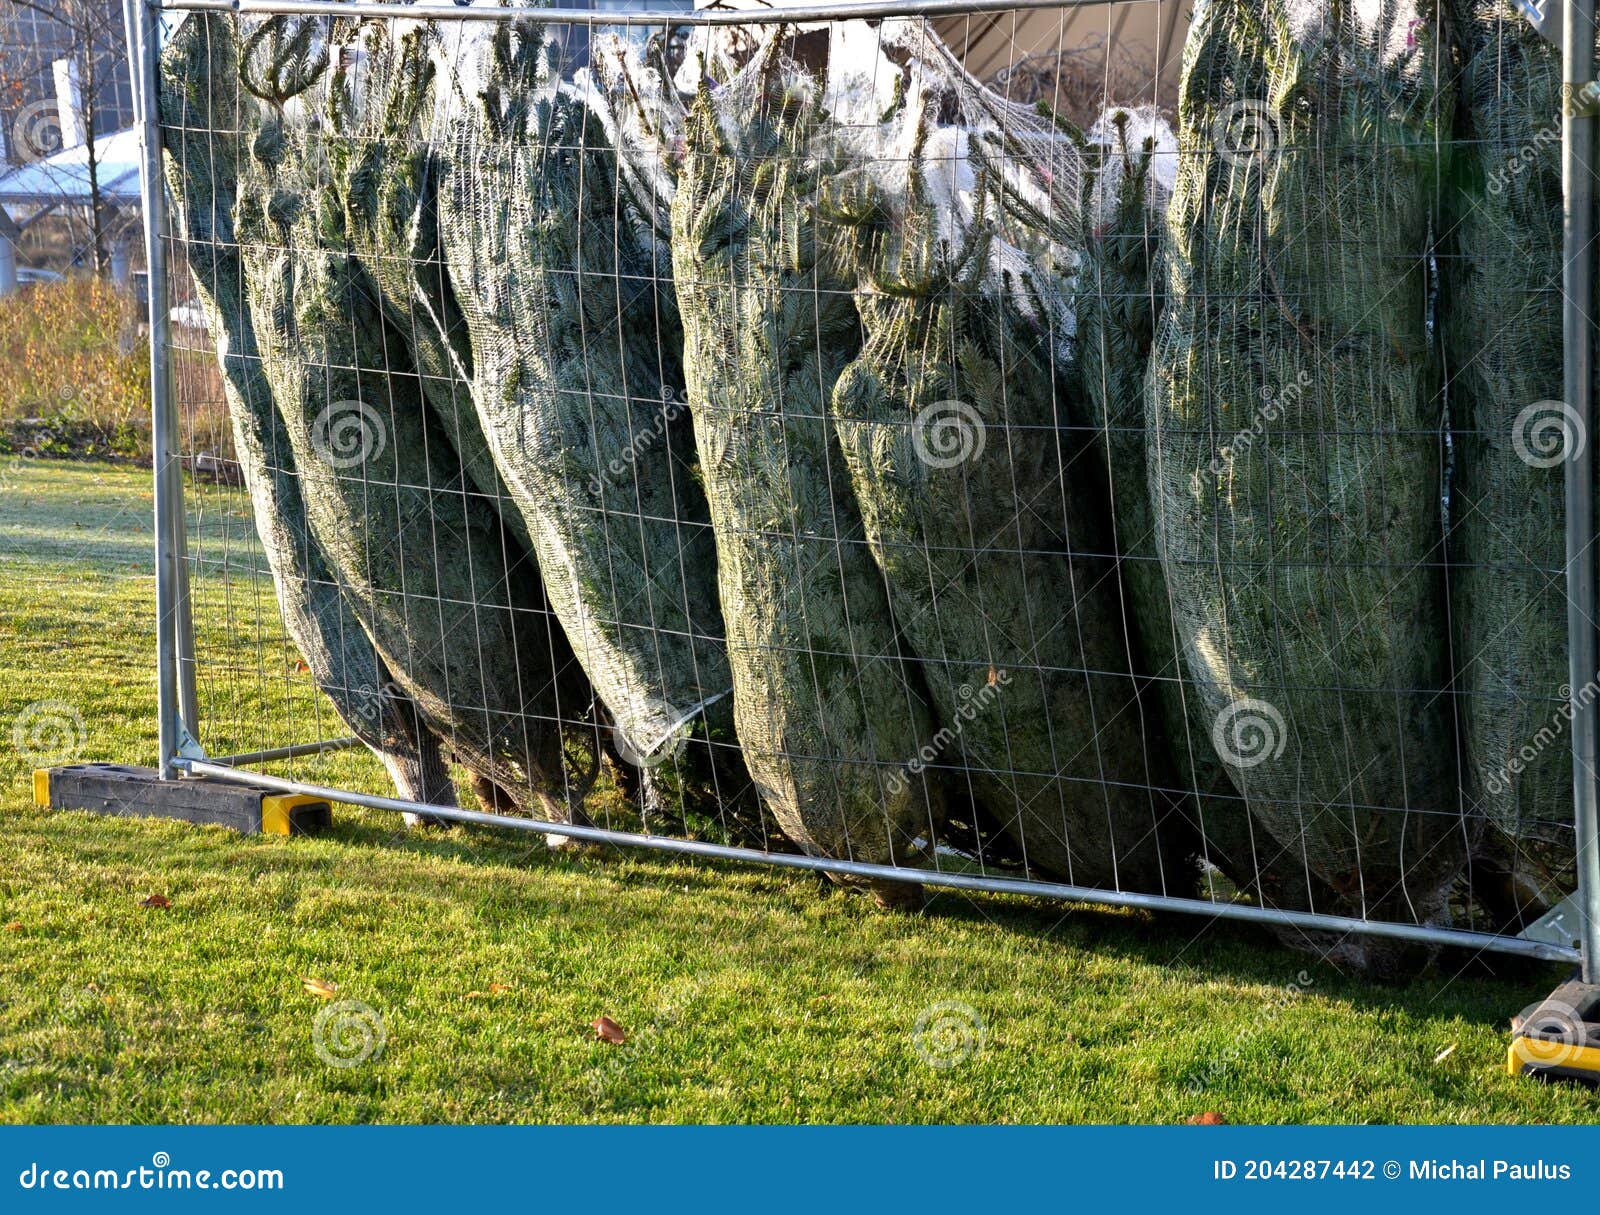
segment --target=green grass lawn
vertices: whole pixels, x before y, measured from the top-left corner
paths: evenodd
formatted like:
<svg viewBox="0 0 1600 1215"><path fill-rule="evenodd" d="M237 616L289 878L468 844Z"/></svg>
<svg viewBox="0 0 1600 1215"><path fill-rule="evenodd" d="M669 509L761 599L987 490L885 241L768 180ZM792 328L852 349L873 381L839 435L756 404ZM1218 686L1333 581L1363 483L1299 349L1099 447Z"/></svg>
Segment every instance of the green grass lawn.
<svg viewBox="0 0 1600 1215"><path fill-rule="evenodd" d="M1453 956L1401 988L1366 985L1240 926L1021 900L938 895L921 915L883 913L812 878L633 854L557 856L521 833L458 830L407 836L394 817L341 806L331 836L290 840L38 810L31 805L30 764L15 751L12 725L53 715L74 758L149 763L154 751L149 474L130 469L33 461L0 468L0 1009L0 1118L9 1121L1178 1121L1211 1109L1234 1121L1595 1121L1600 1098L1583 1090L1535 1085L1503 1074L1507 1019L1562 977L1561 969ZM208 747L264 745L340 732L280 639L267 587L203 578L197 587ZM247 558L252 544L236 492L204 491L193 531L202 563ZM297 768L314 780L378 788L376 765L360 754L339 754ZM621 1046L596 1040L590 1024L604 1014L628 1031ZM338 985L328 1002L306 992L306 978ZM167 910L139 906L152 893L171 900Z"/></svg>

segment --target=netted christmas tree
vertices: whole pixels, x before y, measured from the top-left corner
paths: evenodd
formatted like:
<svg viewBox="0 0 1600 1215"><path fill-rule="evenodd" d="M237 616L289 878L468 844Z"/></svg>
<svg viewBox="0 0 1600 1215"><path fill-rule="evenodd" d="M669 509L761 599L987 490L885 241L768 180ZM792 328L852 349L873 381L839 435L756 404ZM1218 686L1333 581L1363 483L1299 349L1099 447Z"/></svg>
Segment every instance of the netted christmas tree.
<svg viewBox="0 0 1600 1215"><path fill-rule="evenodd" d="M1006 124L1005 106L943 56L921 53L929 44L913 25L884 33L884 43L905 51L895 104L882 116L868 162L836 179L826 201L865 336L862 351L840 376L829 405L873 555L885 575L896 620L920 664L948 752L936 761L950 780L1007 829L1030 869L1074 884L1156 891L1189 889L1191 844L1167 795L1157 789L1138 704L1100 480L1084 428L1074 425L1069 367L1057 359L1069 286L1046 252L1071 240L1077 200L1052 188L1059 183ZM1061 133L1075 161L1079 142Z"/></svg>
<svg viewBox="0 0 1600 1215"><path fill-rule="evenodd" d="M456 57L477 94L456 96L445 131L448 162L440 196L447 263L467 318L478 412L544 571L552 607L610 716L623 758L645 770L647 790L659 809L684 798L766 843L758 824L740 820L749 781L732 738L731 680L717 595L716 550L696 462L682 370L682 339L667 243L666 196L642 200L626 187L625 166L607 131L602 96L559 79L556 44L545 25L513 21L485 31Z"/></svg>
<svg viewBox="0 0 1600 1215"><path fill-rule="evenodd" d="M1467 804L1491 824L1473 874L1476 891L1487 892L1484 870L1505 875L1499 915L1531 919L1575 887L1563 528L1565 456L1570 452L1569 411L1563 404L1561 110L1561 57L1509 2L1462 0L1455 19L1463 57L1461 135L1440 318L1449 358L1454 470L1450 499L1449 571Z"/></svg>
<svg viewBox="0 0 1600 1215"><path fill-rule="evenodd" d="M589 698L587 684L547 611L538 572L529 562L508 568L510 547L494 504L473 489L443 427L428 411L409 342L385 320L378 285L351 254L346 202L329 170L317 117L326 104L327 56L316 22L273 17L250 30L241 49L243 83L261 104L250 157L240 165L238 233L260 354L301 476L310 527L380 657L453 756L525 811L566 822L593 778L597 757L592 750L567 762L559 722L582 720Z"/></svg>
<svg viewBox="0 0 1600 1215"><path fill-rule="evenodd" d="M672 207L673 266L685 336L685 371L702 471L714 524L738 735L757 788L788 836L812 854L912 866L925 858L943 817L943 796L922 770L918 757L934 731L922 686L903 652L881 574L873 562L827 407L837 378L860 346L849 282L817 224L816 203L825 181L842 167L839 147L825 133L816 43L778 28L753 63L716 91L703 84L686 122L686 150Z"/></svg>
<svg viewBox="0 0 1600 1215"><path fill-rule="evenodd" d="M1180 167L1166 234L1168 298L1152 358L1149 403L1150 475L1159 541L1184 661L1199 695L1190 717L1195 736L1212 739L1259 824L1335 894L1316 909L1424 921L1439 919L1470 834L1457 799L1449 705L1441 520L1442 406L1428 314L1430 241L1436 222L1440 154L1452 122L1436 12L1426 4L1283 3L1278 0L1212 0L1199 11L1186 48L1180 112Z"/></svg>
<svg viewBox="0 0 1600 1215"><path fill-rule="evenodd" d="M294 454L260 356L234 224L241 164L258 129L256 105L238 89L238 39L234 17L191 13L173 32L162 52L160 109L166 142L166 181L175 203L175 223L217 351L235 450L252 504L254 519L287 633L341 719L384 763L401 798L452 805L456 798L437 741L372 646L345 591L336 580L310 530Z"/></svg>
<svg viewBox="0 0 1600 1215"><path fill-rule="evenodd" d="M341 21L332 24L322 141L332 188L343 205L344 232L354 255L377 288L386 321L406 341L425 403L459 459L466 488L486 498L517 542L506 563L521 567L531 550L530 535L502 480L473 405L473 367L467 325L446 270L440 227L438 192L448 166L446 141L439 137L440 92L450 86L450 72L439 68L460 48L461 28L441 29L435 22Z"/></svg>

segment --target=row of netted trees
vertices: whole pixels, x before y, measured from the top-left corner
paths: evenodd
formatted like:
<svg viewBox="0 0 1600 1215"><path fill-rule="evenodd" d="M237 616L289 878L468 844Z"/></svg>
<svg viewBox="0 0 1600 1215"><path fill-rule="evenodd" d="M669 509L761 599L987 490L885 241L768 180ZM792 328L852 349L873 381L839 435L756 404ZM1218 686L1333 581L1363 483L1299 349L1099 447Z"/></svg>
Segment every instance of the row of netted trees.
<svg viewBox="0 0 1600 1215"><path fill-rule="evenodd" d="M742 28L697 36L688 69L669 71L659 45L595 41L587 70L562 79L550 29L530 24L189 16L165 48L161 105L179 225L218 342L239 453L288 628L320 684L409 798L450 804L453 759L492 808L577 823L608 756L651 812L703 813L736 839L848 860L926 867L960 853L1080 886L1192 895L1200 883L1279 908L1443 924L1472 888L1501 919L1550 900L1570 869L1564 745L1524 753L1562 704L1559 467L1520 459L1522 407L1559 393L1559 304L1546 289L1559 264L1559 183L1547 148L1506 184L1493 168L1534 135L1555 61L1508 11L1210 0L1190 31L1176 141L1156 113L1110 108L1090 132L980 86L920 19Z"/></svg>

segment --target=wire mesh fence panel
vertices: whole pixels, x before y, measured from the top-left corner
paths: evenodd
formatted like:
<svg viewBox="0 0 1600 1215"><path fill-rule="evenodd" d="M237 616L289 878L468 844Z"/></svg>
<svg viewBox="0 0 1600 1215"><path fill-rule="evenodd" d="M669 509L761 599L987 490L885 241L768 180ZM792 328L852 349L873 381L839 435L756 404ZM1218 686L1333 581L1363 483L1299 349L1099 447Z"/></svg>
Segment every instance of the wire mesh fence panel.
<svg viewBox="0 0 1600 1215"><path fill-rule="evenodd" d="M1445 941L1571 956L1512 936L1570 891L1574 873L1562 561L1558 142L1547 136L1556 58L1506 5L1210 0L1194 15L1164 0L967 13L564 15L557 21L475 5L447 15L327 9L163 12L159 103L174 251L206 326L177 335L201 743L299 780L629 842L686 841L823 869L892 903L926 883L1027 890L1271 920L1299 944L1380 970Z"/></svg>

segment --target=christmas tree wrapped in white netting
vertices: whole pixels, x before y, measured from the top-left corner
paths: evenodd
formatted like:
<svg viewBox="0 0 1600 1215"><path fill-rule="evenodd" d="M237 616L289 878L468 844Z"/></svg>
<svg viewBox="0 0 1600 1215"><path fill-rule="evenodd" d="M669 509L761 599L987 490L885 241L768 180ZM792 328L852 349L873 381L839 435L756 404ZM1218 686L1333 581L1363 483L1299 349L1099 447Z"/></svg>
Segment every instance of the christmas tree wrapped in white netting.
<svg viewBox="0 0 1600 1215"><path fill-rule="evenodd" d="M295 458L261 360L234 224L241 165L259 128L253 98L239 95L237 28L230 17L198 13L185 18L164 47L161 63L161 119L167 130L166 178L175 203L175 219L219 358L235 456L239 461L287 632L316 681L351 732L380 756L402 798L451 805L456 798L435 737L426 727L414 704L395 682L359 622L349 597L334 577L310 528Z"/></svg>
<svg viewBox="0 0 1600 1215"><path fill-rule="evenodd" d="M446 263L465 311L479 417L541 564L554 611L615 725L621 750L633 763L657 764L732 690L717 595L715 550L683 396L682 341L666 240L666 197L642 198L627 187L624 163L606 129L600 96L561 79L547 26L510 21L472 31L480 36L451 46L455 90L436 126L449 162L440 197Z"/></svg>
<svg viewBox="0 0 1600 1215"><path fill-rule="evenodd" d="M1212 739L1260 826L1317 883L1299 892L1315 909L1426 921L1439 919L1469 839L1456 794L1442 553L1443 407L1428 305L1431 238L1436 229L1441 158L1454 118L1441 24L1431 3L1353 4L1209 0L1189 33L1179 115L1180 166L1166 231L1167 300L1152 360L1149 396L1150 472L1160 547L1185 664L1198 694L1190 716L1194 734Z"/></svg>
<svg viewBox="0 0 1600 1215"><path fill-rule="evenodd" d="M315 18L244 21L239 74L254 113L249 156L240 162L236 224L257 347L301 482L309 527L380 659L454 758L517 808L564 822L575 812L597 763L592 741L573 731L585 755L568 756L561 724L582 722L590 694L563 635L551 627L537 568L508 536L494 500L478 491L443 419L431 407L414 354L415 339L386 319L380 284L352 251L351 211L363 205L347 191L373 185L340 173L340 144L325 137L346 65L333 72L328 48L343 31Z"/></svg>
<svg viewBox="0 0 1600 1215"><path fill-rule="evenodd" d="M863 331L862 349L843 371L828 403L872 553L887 583L891 608L928 688L936 726L951 737L940 775L1006 829L1033 870L1076 884L1151 891L1188 883L1190 842L1158 775L1165 757L1150 750L1121 604L1104 484L1070 362L1074 347L1071 301L1081 239L1078 205L1085 144L1078 132L1024 107L1009 105L969 76L923 21L889 21L877 29L843 24L833 32L830 89L870 79L880 93L867 105L831 107L853 164L835 179L823 201Z"/></svg>
<svg viewBox="0 0 1600 1215"><path fill-rule="evenodd" d="M739 740L757 787L787 835L813 854L866 861L916 864L944 818L942 796L915 765L934 733L926 698L895 629L881 576L873 564L827 407L837 377L859 347L859 323L835 252L820 233L816 202L828 178L842 167L838 145L827 139L820 76L795 60L792 40L778 33L743 71L717 90L703 85L684 124L686 144L672 209L673 264L685 336L684 369L716 542Z"/></svg>
<svg viewBox="0 0 1600 1215"><path fill-rule="evenodd" d="M1165 574L1161 567L1147 471L1149 446L1145 414L1145 385L1154 333L1165 300L1160 246L1177 167L1176 135L1156 107L1108 107L1085 134L1087 168L1083 184L1083 258L1074 299L1076 371L1108 491L1112 549L1117 555L1126 635L1142 682L1141 704L1153 785L1167 791L1194 828L1201 856L1244 890L1272 906L1282 903L1281 886L1305 881L1298 857L1282 858L1263 832L1259 842L1248 811L1208 735L1196 735L1189 724L1191 703L1198 695L1179 657L1179 641Z"/></svg>
<svg viewBox="0 0 1600 1215"><path fill-rule="evenodd" d="M1449 357L1454 470L1450 499L1450 585L1464 754L1463 779L1469 806L1491 824L1473 885L1489 890L1483 871L1503 870L1510 882L1504 914L1531 919L1576 887L1563 541L1564 476L1572 414L1563 402L1562 298L1561 58L1511 3L1461 2L1454 16L1464 62L1460 85L1465 117L1460 143L1440 317Z"/></svg>

